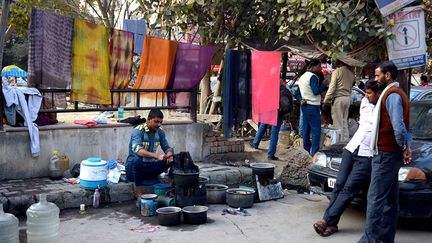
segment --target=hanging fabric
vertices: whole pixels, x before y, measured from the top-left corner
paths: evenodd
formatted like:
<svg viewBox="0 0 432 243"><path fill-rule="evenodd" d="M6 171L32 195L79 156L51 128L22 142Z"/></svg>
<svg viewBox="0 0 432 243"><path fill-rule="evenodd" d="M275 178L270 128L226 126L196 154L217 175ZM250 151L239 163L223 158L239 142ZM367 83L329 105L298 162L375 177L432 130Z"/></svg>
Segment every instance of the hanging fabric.
<svg viewBox="0 0 432 243"><path fill-rule="evenodd" d="M185 43L178 43L177 48L174 67L169 86L173 89L191 89L196 87L209 69L214 52L214 48L209 46L202 46ZM190 93L186 92L180 92L178 93L173 93L169 94L169 105L186 106L190 105Z"/></svg>
<svg viewBox="0 0 432 243"><path fill-rule="evenodd" d="M231 137L232 130L233 126L240 125L244 121L251 117L251 55L250 51L240 51L227 49L225 56L225 62L223 70L223 129L225 138Z"/></svg>
<svg viewBox="0 0 432 243"><path fill-rule="evenodd" d="M31 14L29 33L28 70L29 86L38 88L47 89L51 88L56 89L65 89L70 86L72 77L72 41L74 25L74 18L59 15L51 12L48 12L33 8ZM54 105L53 105L51 93L47 93L44 97L44 106L48 108L61 107L66 108L66 93L54 93Z"/></svg>
<svg viewBox="0 0 432 243"><path fill-rule="evenodd" d="M75 19L73 44L72 77L72 82L71 101L79 101L87 103L100 104L111 104L111 99L109 83L110 74L109 73L109 59L108 40L109 36L107 28L103 25L99 25L85 21L86 20Z"/></svg>
<svg viewBox="0 0 432 243"><path fill-rule="evenodd" d="M144 38L146 34L146 24L145 20L137 20L125 19L123 23L123 29L127 31L135 33L134 34L134 44L135 42L134 49L134 53L138 55L141 55L143 47L144 42Z"/></svg>
<svg viewBox="0 0 432 243"><path fill-rule="evenodd" d="M168 85L174 63L177 46L177 43L173 41L157 38L146 35L144 43L144 49L141 56L141 61L137 79L136 80L133 87L135 89L166 89ZM156 92L152 93L141 93L140 98L140 107L149 106L162 106L167 104L167 100L166 93Z"/></svg>
<svg viewBox="0 0 432 243"><path fill-rule="evenodd" d="M254 121L276 126L279 106L280 88L280 76L281 54L280 52L252 51L252 92L252 117Z"/></svg>
<svg viewBox="0 0 432 243"><path fill-rule="evenodd" d="M113 29L111 35L109 44L110 62L110 89L126 89L131 79L131 72L133 60L134 34L131 32ZM125 105L125 93L118 93L114 92L112 98L112 105L116 107Z"/></svg>

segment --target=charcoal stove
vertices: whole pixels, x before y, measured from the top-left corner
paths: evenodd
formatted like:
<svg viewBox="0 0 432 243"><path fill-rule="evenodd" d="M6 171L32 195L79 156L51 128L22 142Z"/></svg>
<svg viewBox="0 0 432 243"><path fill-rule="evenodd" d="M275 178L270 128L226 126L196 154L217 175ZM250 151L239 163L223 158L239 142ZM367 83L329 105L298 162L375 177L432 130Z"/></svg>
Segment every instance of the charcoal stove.
<svg viewBox="0 0 432 243"><path fill-rule="evenodd" d="M252 169L252 173L254 185L256 189L257 197L260 201L264 201L282 198L284 197L282 186L280 181L274 179L274 171L275 165L270 163L251 163L250 166Z"/></svg>

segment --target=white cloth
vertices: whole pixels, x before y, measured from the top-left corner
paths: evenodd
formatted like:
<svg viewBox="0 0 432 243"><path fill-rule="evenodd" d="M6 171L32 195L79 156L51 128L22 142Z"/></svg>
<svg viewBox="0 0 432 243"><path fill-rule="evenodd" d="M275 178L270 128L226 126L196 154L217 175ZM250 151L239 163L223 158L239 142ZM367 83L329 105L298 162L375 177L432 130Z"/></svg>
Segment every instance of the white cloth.
<svg viewBox="0 0 432 243"><path fill-rule="evenodd" d="M359 126L356 132L351 139L345 148L352 153L358 148L359 148L357 156L367 157L371 157L374 155L370 149L371 136L373 123L373 111L376 105L371 104L365 96L361 101L360 110L360 115Z"/></svg>
<svg viewBox="0 0 432 243"><path fill-rule="evenodd" d="M311 87L310 81L313 76L317 76L315 74L309 71L307 71L299 78L298 83L299 88L302 98L303 99L307 100L307 104L314 105L321 105L321 94L315 95L314 94Z"/></svg>
<svg viewBox="0 0 432 243"><path fill-rule="evenodd" d="M389 89L393 87L399 87L399 83L398 82L394 82L392 83L387 85L387 86L383 91L377 102L377 104L373 112L373 121L371 137L370 149L371 151L374 155L378 154L378 144L377 146L378 138L379 126L380 120L381 106L382 100L388 90Z"/></svg>
<svg viewBox="0 0 432 243"><path fill-rule="evenodd" d="M31 150L32 157L38 157L40 152L39 137L39 131L37 126L34 122L37 118L38 113L41 105L42 99L41 93L35 88L17 87L11 86L7 83L3 82L2 90L5 98L6 104L6 108L13 109L17 112L23 117L25 121L24 125L28 127L31 144L30 148ZM26 99L26 94L28 97L28 102Z"/></svg>

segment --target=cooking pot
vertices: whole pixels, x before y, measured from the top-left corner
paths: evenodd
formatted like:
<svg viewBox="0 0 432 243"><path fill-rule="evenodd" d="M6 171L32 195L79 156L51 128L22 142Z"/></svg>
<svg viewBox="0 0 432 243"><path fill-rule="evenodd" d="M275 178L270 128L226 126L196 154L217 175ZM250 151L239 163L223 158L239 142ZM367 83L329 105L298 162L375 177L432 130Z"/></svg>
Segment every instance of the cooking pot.
<svg viewBox="0 0 432 243"><path fill-rule="evenodd" d="M252 169L252 173L255 178L254 174L255 175L258 175L259 179L273 179L274 175L274 171L275 165L271 163L267 163L262 162L258 163L251 163L250 166Z"/></svg>
<svg viewBox="0 0 432 243"><path fill-rule="evenodd" d="M185 173L178 171L174 171L174 181L176 186L182 186L186 187L195 186L199 185L199 172Z"/></svg>
<svg viewBox="0 0 432 243"><path fill-rule="evenodd" d="M209 184L207 183L211 180L207 177L203 176L199 176L199 183L200 185L204 185Z"/></svg>
<svg viewBox="0 0 432 243"><path fill-rule="evenodd" d="M179 225L181 222L181 213L182 209L178 207L173 207L169 206L171 207L163 207L156 210L159 224L165 226L172 226Z"/></svg>
<svg viewBox="0 0 432 243"><path fill-rule="evenodd" d="M187 206L182 209L184 220L185 223L190 224L202 224L206 223L207 219L207 215L208 207L204 206Z"/></svg>
<svg viewBox="0 0 432 243"><path fill-rule="evenodd" d="M226 202L230 207L239 208L249 208L253 206L255 194L255 191L245 189L235 188L231 188L226 191Z"/></svg>
<svg viewBox="0 0 432 243"><path fill-rule="evenodd" d="M207 195L207 202L210 204L224 204L226 201L226 191L228 188L228 186L220 184L208 184L206 185Z"/></svg>

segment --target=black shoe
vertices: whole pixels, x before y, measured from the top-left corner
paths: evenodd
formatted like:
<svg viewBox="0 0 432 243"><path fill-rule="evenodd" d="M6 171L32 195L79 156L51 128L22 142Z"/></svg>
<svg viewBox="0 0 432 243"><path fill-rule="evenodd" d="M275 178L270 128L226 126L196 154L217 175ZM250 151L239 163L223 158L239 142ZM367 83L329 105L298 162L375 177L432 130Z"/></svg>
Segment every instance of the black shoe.
<svg viewBox="0 0 432 243"><path fill-rule="evenodd" d="M253 140L250 140L249 143L250 146L255 149L258 149L258 146L253 143Z"/></svg>
<svg viewBox="0 0 432 243"><path fill-rule="evenodd" d="M268 156L268 160L279 160L279 158L273 155L274 156Z"/></svg>

